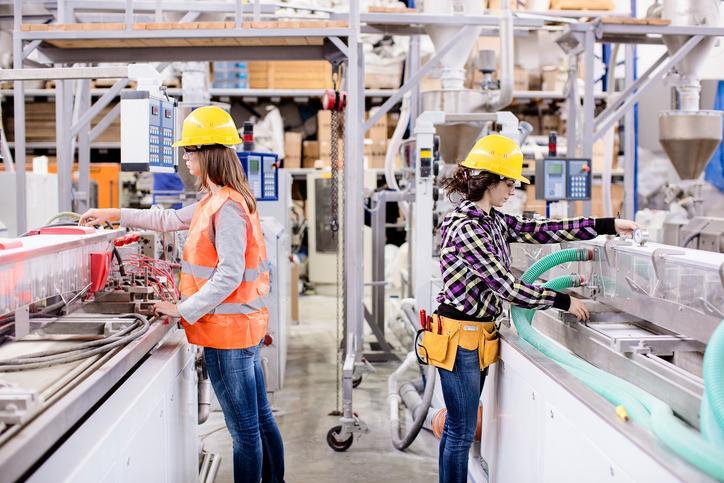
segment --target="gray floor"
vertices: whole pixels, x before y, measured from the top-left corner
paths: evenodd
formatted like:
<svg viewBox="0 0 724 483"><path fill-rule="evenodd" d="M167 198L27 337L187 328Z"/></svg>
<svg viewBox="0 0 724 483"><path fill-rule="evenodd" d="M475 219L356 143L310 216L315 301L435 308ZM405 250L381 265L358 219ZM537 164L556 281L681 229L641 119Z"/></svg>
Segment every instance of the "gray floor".
<svg viewBox="0 0 724 483"><path fill-rule="evenodd" d="M406 452L396 451L390 443L387 402L387 376L397 367L396 363L375 365L377 373L365 375L364 381L354 392L354 409L370 428L370 432L356 440L346 453L334 453L325 442L327 431L337 423L338 419L327 414L336 407L335 324L335 303L333 297L309 296L300 298L300 324L290 327L287 369L284 389L275 396L273 403L285 445L286 481L290 483L303 482L327 483L334 482L437 481L437 440L425 429ZM204 438L205 447L210 451L221 454L222 461L216 482L232 482L231 439L223 424L223 414L215 412L199 430L202 435L222 427Z"/></svg>

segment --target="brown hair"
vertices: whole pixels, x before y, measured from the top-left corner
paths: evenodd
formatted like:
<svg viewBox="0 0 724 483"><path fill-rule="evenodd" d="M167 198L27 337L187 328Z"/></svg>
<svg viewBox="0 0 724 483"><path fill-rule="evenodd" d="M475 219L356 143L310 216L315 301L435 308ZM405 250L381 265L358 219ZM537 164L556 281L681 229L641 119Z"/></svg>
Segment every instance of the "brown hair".
<svg viewBox="0 0 724 483"><path fill-rule="evenodd" d="M199 183L201 188L209 190L209 181L218 186L231 188L241 194L245 201L250 214L256 212L256 199L250 188L240 161L233 149L222 145L213 145L211 146L205 146L198 151L200 172Z"/></svg>
<svg viewBox="0 0 724 483"><path fill-rule="evenodd" d="M488 189L494 186L503 179L500 175L485 171L483 171L478 174L473 174L472 170L459 165L452 176L444 180L442 184L447 193L448 198L452 201L452 196L458 194L471 201L475 202L480 200Z"/></svg>

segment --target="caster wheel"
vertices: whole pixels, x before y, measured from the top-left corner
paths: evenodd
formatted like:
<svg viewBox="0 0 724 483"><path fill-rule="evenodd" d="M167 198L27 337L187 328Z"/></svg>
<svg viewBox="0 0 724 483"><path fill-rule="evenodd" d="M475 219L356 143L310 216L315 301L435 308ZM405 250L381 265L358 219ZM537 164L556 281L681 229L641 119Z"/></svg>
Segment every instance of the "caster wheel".
<svg viewBox="0 0 724 483"><path fill-rule="evenodd" d="M363 377L361 374L360 376L355 377L352 382L353 388L356 388L362 383Z"/></svg>
<svg viewBox="0 0 724 483"><path fill-rule="evenodd" d="M340 442L335 437L340 434L342 428L341 424L330 429L327 434L327 443L334 451L339 452L343 452L350 448L353 442L353 434L350 434L346 440Z"/></svg>

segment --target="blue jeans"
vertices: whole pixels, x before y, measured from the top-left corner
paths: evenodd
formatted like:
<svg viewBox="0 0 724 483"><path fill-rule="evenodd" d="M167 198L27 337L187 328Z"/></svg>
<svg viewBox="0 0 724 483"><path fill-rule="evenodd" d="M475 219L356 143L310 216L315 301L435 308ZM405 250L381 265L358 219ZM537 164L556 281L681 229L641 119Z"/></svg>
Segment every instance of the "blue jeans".
<svg viewBox="0 0 724 483"><path fill-rule="evenodd" d="M447 413L439 448L439 483L467 483L468 454L476 432L479 401L487 372L487 368L481 372L478 354L478 350L469 350L458 347L455 363L452 371L438 369L444 398L447 409Z"/></svg>
<svg viewBox="0 0 724 483"><path fill-rule="evenodd" d="M259 483L259 481L279 483L284 481L284 451L281 435L273 416L266 394L265 382L260 361L260 345L244 349L225 349L203 348L210 381L222 408L227 427L232 437L234 478L235 483Z"/></svg>

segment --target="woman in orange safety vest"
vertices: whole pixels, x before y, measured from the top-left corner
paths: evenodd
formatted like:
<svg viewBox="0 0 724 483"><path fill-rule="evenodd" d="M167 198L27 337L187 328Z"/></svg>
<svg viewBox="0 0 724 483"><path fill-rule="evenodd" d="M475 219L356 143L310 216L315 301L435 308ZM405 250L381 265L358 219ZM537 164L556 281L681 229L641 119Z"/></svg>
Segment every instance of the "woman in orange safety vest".
<svg viewBox="0 0 724 483"><path fill-rule="evenodd" d="M182 139L173 145L185 148L184 159L191 174L199 178L200 187L206 194L200 202L177 210L91 209L82 216L81 224L97 224L118 217L122 225L162 231L189 230L184 246L180 283L181 301L177 304L161 302L154 306L155 314L180 317L189 342L203 347L210 380L222 408L233 442L234 482L282 482L284 470L283 442L268 401L259 354L261 343L267 331L269 314L263 299L269 293L269 270L265 245L254 196L249 187L233 146L242 142L230 115L218 107L206 106L192 111L183 123Z"/></svg>

